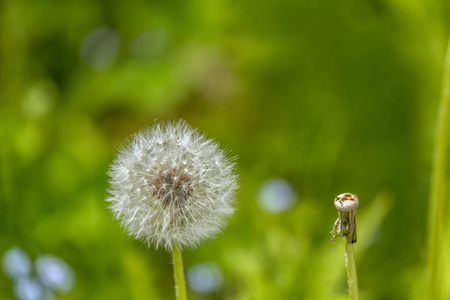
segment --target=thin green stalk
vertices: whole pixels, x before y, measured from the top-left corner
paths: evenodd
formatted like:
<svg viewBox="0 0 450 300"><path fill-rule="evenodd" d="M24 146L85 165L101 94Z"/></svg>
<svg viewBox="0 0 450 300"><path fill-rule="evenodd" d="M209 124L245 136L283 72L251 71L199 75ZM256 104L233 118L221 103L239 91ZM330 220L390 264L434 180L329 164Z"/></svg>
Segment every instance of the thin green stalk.
<svg viewBox="0 0 450 300"><path fill-rule="evenodd" d="M358 284L357 277L355 260L353 243L349 243L345 240L346 259L347 275L348 279L349 295L351 300L357 300L359 299L358 292Z"/></svg>
<svg viewBox="0 0 450 300"><path fill-rule="evenodd" d="M436 128L433 156L433 160L429 206L428 229L428 263L427 268L426 299L430 299L437 300L444 299L444 294L443 290L444 284L442 258L443 260L444 230L445 182L447 143L449 118L450 86L450 41L449 39L444 65L441 97L439 107Z"/></svg>
<svg viewBox="0 0 450 300"><path fill-rule="evenodd" d="M185 281L183 264L182 255L180 248L178 246L174 245L172 250L173 264L175 281L175 285L176 299L179 300L187 300L186 288Z"/></svg>

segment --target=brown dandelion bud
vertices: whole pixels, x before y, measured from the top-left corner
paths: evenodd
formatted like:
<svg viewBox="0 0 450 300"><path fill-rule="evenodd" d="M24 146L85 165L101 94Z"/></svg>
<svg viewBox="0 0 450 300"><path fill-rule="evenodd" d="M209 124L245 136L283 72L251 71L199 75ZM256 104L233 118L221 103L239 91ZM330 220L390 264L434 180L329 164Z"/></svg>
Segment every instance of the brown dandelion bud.
<svg viewBox="0 0 450 300"><path fill-rule="evenodd" d="M335 206L338 211L339 216L335 223L331 232L332 238L331 240L333 244L337 238L345 236L349 244L357 242L356 223L356 210L359 204L359 200L356 194L344 193L337 196L334 201Z"/></svg>

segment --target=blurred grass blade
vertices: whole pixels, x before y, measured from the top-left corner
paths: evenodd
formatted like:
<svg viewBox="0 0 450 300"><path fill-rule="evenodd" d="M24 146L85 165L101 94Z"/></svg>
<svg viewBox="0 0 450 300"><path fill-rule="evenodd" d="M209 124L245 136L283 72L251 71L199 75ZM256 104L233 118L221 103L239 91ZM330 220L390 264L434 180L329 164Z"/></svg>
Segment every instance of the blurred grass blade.
<svg viewBox="0 0 450 300"><path fill-rule="evenodd" d="M431 181L428 224L428 254L426 292L426 299L430 299L437 300L444 299L443 288L444 284L443 279L443 262L444 232L445 186L446 158L447 146L450 92L450 41L449 39L443 71L442 93L438 110L433 157L432 161L433 165Z"/></svg>

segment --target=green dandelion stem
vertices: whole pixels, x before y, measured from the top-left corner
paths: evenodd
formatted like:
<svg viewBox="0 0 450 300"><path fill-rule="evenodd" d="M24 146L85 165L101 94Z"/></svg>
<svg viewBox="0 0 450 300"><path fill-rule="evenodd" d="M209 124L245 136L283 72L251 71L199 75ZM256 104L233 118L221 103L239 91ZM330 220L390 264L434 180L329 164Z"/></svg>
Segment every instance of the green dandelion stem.
<svg viewBox="0 0 450 300"><path fill-rule="evenodd" d="M358 285L356 267L355 260L353 243L349 243L345 240L346 259L346 263L348 282L349 291L349 295L351 300L357 300L359 299L358 292Z"/></svg>
<svg viewBox="0 0 450 300"><path fill-rule="evenodd" d="M173 264L175 281L175 285L176 299L179 300L187 300L186 288L185 281L183 264L182 255L180 248L176 245L173 245L172 250Z"/></svg>

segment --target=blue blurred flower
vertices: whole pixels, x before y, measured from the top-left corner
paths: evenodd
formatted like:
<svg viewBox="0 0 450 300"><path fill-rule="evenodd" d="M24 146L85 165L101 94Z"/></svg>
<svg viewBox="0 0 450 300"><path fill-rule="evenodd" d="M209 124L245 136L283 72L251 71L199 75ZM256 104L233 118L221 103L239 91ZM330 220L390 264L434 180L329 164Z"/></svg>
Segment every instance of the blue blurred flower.
<svg viewBox="0 0 450 300"><path fill-rule="evenodd" d="M4 253L2 260L2 264L4 272L9 278L13 280L17 280L23 277L29 276L31 272L31 262L29 257L25 251L19 247L12 247Z"/></svg>
<svg viewBox="0 0 450 300"><path fill-rule="evenodd" d="M32 278L24 277L19 279L16 283L14 287L14 294L17 299L22 300L40 300L44 299L44 289L37 278Z"/></svg>
<svg viewBox="0 0 450 300"><path fill-rule="evenodd" d="M24 250L19 247L12 247L4 253L2 260L3 269L6 275L14 281L14 294L17 300L46 300L53 299L53 291L57 291L63 293L67 292L73 288L75 281L75 276L73 270L61 259L53 255L43 255L38 257L35 263L36 273L38 277L31 276L34 271L30 258Z"/></svg>
<svg viewBox="0 0 450 300"><path fill-rule="evenodd" d="M35 264L37 273L40 279L44 285L54 290L61 292L68 292L74 286L75 278L74 274L72 270L64 261L57 257L52 255L44 255L38 257Z"/></svg>
<svg viewBox="0 0 450 300"><path fill-rule="evenodd" d="M287 181L283 179L276 178L272 178L267 180L263 182L259 190L257 198L257 203L260 208L265 211L271 213L280 213L286 211L294 205L296 201L296 194L291 184Z"/></svg>
<svg viewBox="0 0 450 300"><path fill-rule="evenodd" d="M189 287L194 291L201 294L207 294L218 290L222 286L223 282L223 275L221 269L215 264L211 262L205 262L197 264L190 267L187 272L187 282Z"/></svg>

